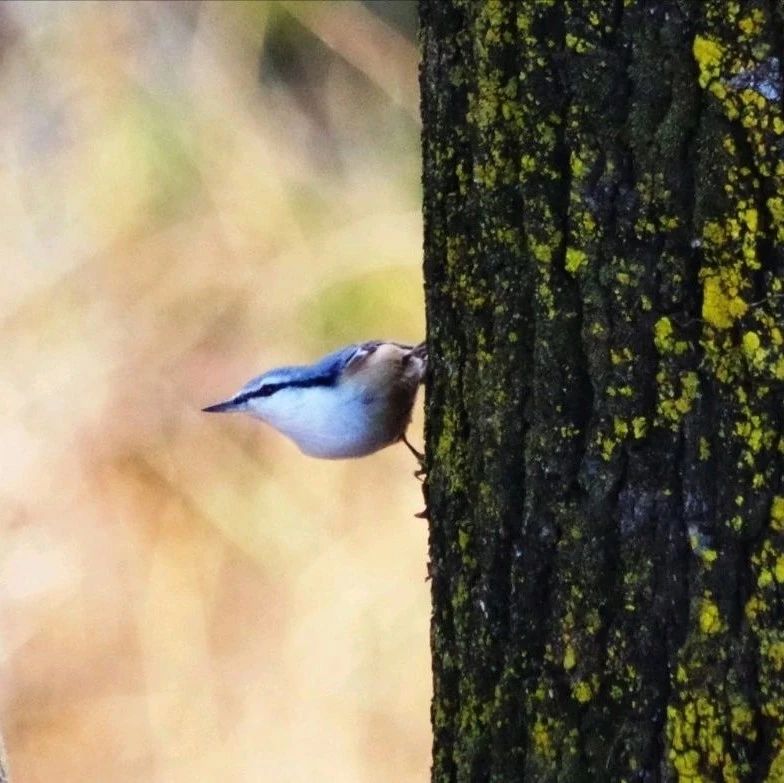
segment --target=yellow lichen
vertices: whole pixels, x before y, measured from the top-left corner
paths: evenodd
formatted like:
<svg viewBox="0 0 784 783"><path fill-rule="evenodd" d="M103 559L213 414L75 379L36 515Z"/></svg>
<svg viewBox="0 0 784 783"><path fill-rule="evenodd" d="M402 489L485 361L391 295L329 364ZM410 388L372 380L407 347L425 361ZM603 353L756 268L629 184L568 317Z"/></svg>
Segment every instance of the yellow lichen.
<svg viewBox="0 0 784 783"><path fill-rule="evenodd" d="M749 331L744 334L742 340L742 348L747 361L753 366L757 368L762 368L769 352L761 346L760 336L755 331Z"/></svg>
<svg viewBox="0 0 784 783"><path fill-rule="evenodd" d="M711 635L718 633L723 629L723 624L718 606L710 597L705 596L701 601L699 609L699 623L700 629L704 634Z"/></svg>
<svg viewBox="0 0 784 783"><path fill-rule="evenodd" d="M718 557L718 552L714 549L704 549L700 554L701 558L706 564L711 565L715 562Z"/></svg>
<svg viewBox="0 0 784 783"><path fill-rule="evenodd" d="M574 684L572 691L574 698L581 703L586 703L590 701L593 695L591 686L587 681L581 680Z"/></svg>
<svg viewBox="0 0 784 783"><path fill-rule="evenodd" d="M770 513L771 527L775 532L784 532L784 497L780 496L775 496L773 499Z"/></svg>
<svg viewBox="0 0 784 783"><path fill-rule="evenodd" d="M778 583L784 583L784 555L777 558L774 568L774 577Z"/></svg>
<svg viewBox="0 0 784 783"><path fill-rule="evenodd" d="M757 733L754 723L754 714L747 704L741 704L732 707L730 726L733 733L742 737L748 738L752 740L756 739Z"/></svg>
<svg viewBox="0 0 784 783"><path fill-rule="evenodd" d="M628 435L629 427L627 423L622 419L618 417L614 417L613 424L614 433L620 438L624 438Z"/></svg>
<svg viewBox="0 0 784 783"><path fill-rule="evenodd" d="M632 421L633 434L635 439L640 439L644 437L647 432L648 426L646 418L642 416L638 417L635 417Z"/></svg>
<svg viewBox="0 0 784 783"><path fill-rule="evenodd" d="M574 275L580 269L587 259L586 253L574 247L568 247L566 251L565 260L565 270Z"/></svg>
<svg viewBox="0 0 784 783"><path fill-rule="evenodd" d="M745 353L750 357L760 348L760 340L758 335L752 331L744 333L743 340L743 348Z"/></svg>
<svg viewBox="0 0 784 783"><path fill-rule="evenodd" d="M710 324L719 329L727 329L732 326L736 319L745 314L748 309L747 303L738 295L730 295L725 291L719 276L712 275L705 278L703 282L703 295L702 316Z"/></svg>
<svg viewBox="0 0 784 783"><path fill-rule="evenodd" d="M723 46L715 40L697 35L693 44L693 54L699 68L699 82L702 87L706 87L710 81L718 77L719 75L724 52Z"/></svg>
<svg viewBox="0 0 784 783"><path fill-rule="evenodd" d="M654 337L657 347L662 346L667 343L673 333L672 323L668 317L665 316L657 320L654 327Z"/></svg>
<svg viewBox="0 0 784 783"><path fill-rule="evenodd" d="M555 761L556 755L551 736L546 723L541 717L537 717L532 729L532 734L533 746L541 757L551 761Z"/></svg>
<svg viewBox="0 0 784 783"><path fill-rule="evenodd" d="M657 320L654 326L654 341L657 348L660 353L673 353L677 355L682 355L688 348L688 342L681 340L675 340L673 336L674 332L673 326L669 317L665 316Z"/></svg>
<svg viewBox="0 0 784 783"><path fill-rule="evenodd" d="M670 751L670 759L682 780L688 780L697 783L703 781L699 774L698 768L699 762L699 753L692 749L681 754Z"/></svg>

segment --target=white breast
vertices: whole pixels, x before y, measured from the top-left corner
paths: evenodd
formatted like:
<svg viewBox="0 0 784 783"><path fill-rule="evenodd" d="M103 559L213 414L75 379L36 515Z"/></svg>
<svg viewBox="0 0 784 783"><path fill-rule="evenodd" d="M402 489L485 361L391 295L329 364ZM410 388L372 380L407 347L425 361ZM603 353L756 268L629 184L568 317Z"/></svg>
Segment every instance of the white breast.
<svg viewBox="0 0 784 783"><path fill-rule="evenodd" d="M332 459L364 456L389 444L390 436L383 426L385 418L384 403L363 400L356 389L341 384L329 387L319 386L283 389L267 397L258 398L250 402L248 413L266 422L293 440L304 453L316 457Z"/></svg>

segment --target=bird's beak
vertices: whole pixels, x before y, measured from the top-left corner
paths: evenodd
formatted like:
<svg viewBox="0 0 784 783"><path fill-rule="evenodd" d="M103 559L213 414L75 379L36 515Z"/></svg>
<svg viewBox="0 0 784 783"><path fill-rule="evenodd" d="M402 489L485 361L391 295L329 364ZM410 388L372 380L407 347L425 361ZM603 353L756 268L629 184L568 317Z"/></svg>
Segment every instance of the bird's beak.
<svg viewBox="0 0 784 783"><path fill-rule="evenodd" d="M211 413L216 412L225 412L230 411L237 410L238 406L234 401L230 400L223 402L219 403L203 408L202 411Z"/></svg>

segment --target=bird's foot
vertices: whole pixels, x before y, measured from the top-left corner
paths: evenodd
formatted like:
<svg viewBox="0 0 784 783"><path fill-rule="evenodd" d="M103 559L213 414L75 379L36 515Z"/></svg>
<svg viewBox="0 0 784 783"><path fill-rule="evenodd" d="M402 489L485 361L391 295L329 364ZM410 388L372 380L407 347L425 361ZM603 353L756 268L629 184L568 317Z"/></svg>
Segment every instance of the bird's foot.
<svg viewBox="0 0 784 783"><path fill-rule="evenodd" d="M419 464L418 469L414 472L413 476L422 482L427 474L427 470L425 464L425 454L417 450L407 439L404 432L400 439L414 456L417 460Z"/></svg>
<svg viewBox="0 0 784 783"><path fill-rule="evenodd" d="M427 475L427 469L425 463L425 454L417 450L407 439L404 432L400 439L414 456L417 460L419 467L413 474L420 482L424 482L424 480ZM423 510L413 515L417 518L424 519L429 519L429 509L427 505Z"/></svg>
<svg viewBox="0 0 784 783"><path fill-rule="evenodd" d="M425 454L419 451L410 443L406 437L404 432L399 439L404 443L411 453L415 456L419 463L423 465L425 458Z"/></svg>

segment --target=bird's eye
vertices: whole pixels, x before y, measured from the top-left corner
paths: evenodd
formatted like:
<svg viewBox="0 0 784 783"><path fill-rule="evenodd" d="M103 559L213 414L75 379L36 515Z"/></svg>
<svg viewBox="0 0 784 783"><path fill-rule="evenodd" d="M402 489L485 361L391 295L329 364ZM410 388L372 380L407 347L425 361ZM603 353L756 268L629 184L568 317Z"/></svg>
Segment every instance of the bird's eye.
<svg viewBox="0 0 784 783"><path fill-rule="evenodd" d="M236 398L234 402L245 402L253 399L257 399L263 397L267 397L285 386L285 384L279 383L265 383L253 389L243 393Z"/></svg>
<svg viewBox="0 0 784 783"><path fill-rule="evenodd" d="M251 393L253 397L266 397L271 395L277 389L275 384L264 383Z"/></svg>

